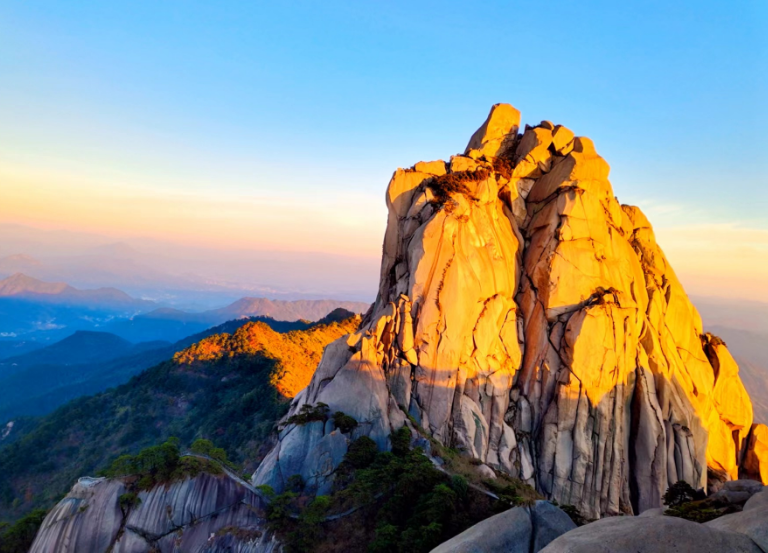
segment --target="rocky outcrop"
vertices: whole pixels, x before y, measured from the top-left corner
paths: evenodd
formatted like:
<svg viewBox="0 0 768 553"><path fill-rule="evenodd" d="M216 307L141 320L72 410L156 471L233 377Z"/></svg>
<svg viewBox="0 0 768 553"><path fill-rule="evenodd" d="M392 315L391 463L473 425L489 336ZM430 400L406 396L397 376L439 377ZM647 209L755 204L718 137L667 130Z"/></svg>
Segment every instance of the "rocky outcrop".
<svg viewBox="0 0 768 553"><path fill-rule="evenodd" d="M762 549L747 535L730 531L725 531L679 518L666 516L654 517L611 517L580 527L565 534L555 540L542 550L542 553L653 553L671 551L682 553L763 553Z"/></svg>
<svg viewBox="0 0 768 553"><path fill-rule="evenodd" d="M365 433L386 449L390 432L413 420L438 441L535 486L545 497L576 506L586 517L635 513L658 507L668 485L682 479L699 488L706 487L707 467L737 479L752 422L752 406L738 375L738 368L721 340L703 332L701 320L654 237L650 223L637 207L619 204L608 180L609 167L590 140L548 120L519 134L519 111L500 103L472 137L464 154L395 171L387 191L388 222L384 240L378 298L357 331L329 345L308 387L295 398L290 414L321 402L360 421L352 437ZM330 432L320 424L285 427L278 443L253 478L280 490L292 473L331 475L334 455L321 453Z"/></svg>
<svg viewBox="0 0 768 553"><path fill-rule="evenodd" d="M30 553L139 553L159 552L164 553L188 552L211 553L225 552L254 553L271 553L279 551L279 544L263 531L264 525L259 497L249 486L232 475L216 476L204 473L196 477L158 486L138 494L138 502L125 499L126 488L121 480L81 478L71 491L46 517L31 548Z"/></svg>
<svg viewBox="0 0 768 553"><path fill-rule="evenodd" d="M649 509L638 517L620 517L600 520L568 532L551 542L549 546L543 549L543 553L591 553L597 551L608 553L648 553L660 551L672 551L698 553L717 552L768 552L768 493L759 482L743 480L727 482L725 488L718 493L744 494L748 498L741 512L725 515L702 524L670 516L664 516L663 509Z"/></svg>
<svg viewBox="0 0 768 553"><path fill-rule="evenodd" d="M706 523L707 527L719 530L741 533L749 537L764 551L768 551L768 493L764 489L758 493L754 494L746 503L742 512L729 514Z"/></svg>
<svg viewBox="0 0 768 553"><path fill-rule="evenodd" d="M84 477L79 479L67 496L63 499L48 513L41 526L29 553L52 553L56 552L101 553L106 551L114 544L123 521L123 516L119 506L119 497L126 492L125 484L118 480L109 481L105 479Z"/></svg>
<svg viewBox="0 0 768 553"><path fill-rule="evenodd" d="M484 520L437 547L430 553L537 553L559 536L577 527L566 513L547 501L536 501L532 507L516 507Z"/></svg>

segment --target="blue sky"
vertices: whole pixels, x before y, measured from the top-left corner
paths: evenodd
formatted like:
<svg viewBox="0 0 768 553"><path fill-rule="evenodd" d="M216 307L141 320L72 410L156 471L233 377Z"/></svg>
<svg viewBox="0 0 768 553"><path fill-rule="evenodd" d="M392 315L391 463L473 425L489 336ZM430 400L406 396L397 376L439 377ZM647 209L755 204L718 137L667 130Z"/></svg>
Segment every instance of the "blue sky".
<svg viewBox="0 0 768 553"><path fill-rule="evenodd" d="M99 211L98 202L120 203L131 194L131 206L182 202L186 213L173 220L179 239L196 237L183 228L197 217L206 230L222 227L253 235L253 246L340 251L376 256L384 223L383 191L394 168L425 159L444 158L461 151L494 102L509 102L521 110L524 123L549 119L591 138L612 167L611 180L619 200L642 206L659 229L702 228L704 247L713 228L726 228L737 237L760 236L751 248L768 268L768 153L768 2L747 0L740 2L280 2L106 2L2 1L0 10L0 193L14 194L19 207L0 216L32 224L78 226L79 221L51 215L58 196ZM111 233L161 233L163 226L148 215L141 229L116 224ZM268 221L275 235L292 226L294 235L282 242L245 218ZM197 212L217 201L220 217ZM90 230L107 223L93 220Z"/></svg>

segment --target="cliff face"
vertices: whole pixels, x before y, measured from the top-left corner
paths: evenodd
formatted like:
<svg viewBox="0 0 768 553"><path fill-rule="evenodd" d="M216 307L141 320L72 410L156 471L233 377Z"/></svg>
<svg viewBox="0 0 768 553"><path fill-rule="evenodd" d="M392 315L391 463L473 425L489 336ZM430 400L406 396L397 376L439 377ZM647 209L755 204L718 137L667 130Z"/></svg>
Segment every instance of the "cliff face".
<svg viewBox="0 0 768 553"><path fill-rule="evenodd" d="M519 134L519 111L499 103L471 139L465 154L396 171L387 190L388 219L377 300L358 331L329 344L309 386L293 401L292 414L306 404L325 403L356 418L361 424L356 433L366 433L386 449L389 434L412 418L440 442L532 484L549 498L576 506L588 517L641 511L658 506L668 485L680 480L705 488L708 467L735 478L747 450L753 408L724 342L703 332L701 320L655 240L651 225L638 208L619 204L608 180L609 168L590 140L546 121ZM330 430L317 425L289 426L254 476L256 483L267 483L279 490L293 473L328 475L345 444L329 446Z"/></svg>

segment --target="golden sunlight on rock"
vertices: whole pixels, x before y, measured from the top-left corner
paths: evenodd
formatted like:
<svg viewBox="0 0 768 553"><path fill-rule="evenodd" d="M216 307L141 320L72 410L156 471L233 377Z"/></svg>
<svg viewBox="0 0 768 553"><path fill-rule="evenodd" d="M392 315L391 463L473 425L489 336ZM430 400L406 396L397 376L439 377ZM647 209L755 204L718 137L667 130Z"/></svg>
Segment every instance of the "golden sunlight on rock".
<svg viewBox="0 0 768 553"><path fill-rule="evenodd" d="M329 345L308 388L297 396L290 412L321 402L367 423L366 432L382 448L389 447L388 434L404 425L418 425L441 443L536 487L547 498L576 507L587 517L636 513L658 506L667 487L683 479L695 488L707 488L707 467L735 480L743 470L767 479L768 439L764 425L753 426L751 402L738 375L738 368L722 340L704 333L700 319L655 238L651 225L639 208L618 203L608 179L609 168L591 141L547 120L518 134L519 112L507 104L497 104L471 139L464 154L395 171L387 191L388 222L383 247L379 294L358 332ZM300 454L290 428L254 475L255 482L283 489L284 460Z"/></svg>

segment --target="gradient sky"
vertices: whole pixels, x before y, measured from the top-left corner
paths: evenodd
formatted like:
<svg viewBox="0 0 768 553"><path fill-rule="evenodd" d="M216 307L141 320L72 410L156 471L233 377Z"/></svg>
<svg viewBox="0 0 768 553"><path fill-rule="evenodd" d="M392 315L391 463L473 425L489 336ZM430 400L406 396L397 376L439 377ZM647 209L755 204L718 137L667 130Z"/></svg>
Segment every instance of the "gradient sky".
<svg viewBox="0 0 768 553"><path fill-rule="evenodd" d="M0 1L0 221L97 232L116 237L148 236L218 247L334 252L373 258L379 256L385 219L384 190L394 168L425 159L446 159L463 148L494 102L510 102L522 111L524 123L553 120L591 138L612 167L611 180L619 200L641 206L655 226L659 240L690 293L768 299L768 13L766 0L674 2L276 2Z"/></svg>

